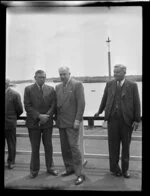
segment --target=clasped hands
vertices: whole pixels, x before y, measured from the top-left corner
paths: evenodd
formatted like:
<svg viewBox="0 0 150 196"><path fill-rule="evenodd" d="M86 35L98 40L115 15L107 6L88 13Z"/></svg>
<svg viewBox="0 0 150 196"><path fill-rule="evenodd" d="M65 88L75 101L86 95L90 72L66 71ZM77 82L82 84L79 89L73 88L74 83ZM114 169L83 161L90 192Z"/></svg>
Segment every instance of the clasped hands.
<svg viewBox="0 0 150 196"><path fill-rule="evenodd" d="M41 124L45 124L49 118L49 115L47 114L40 114L39 117L40 121L39 122L39 127Z"/></svg>

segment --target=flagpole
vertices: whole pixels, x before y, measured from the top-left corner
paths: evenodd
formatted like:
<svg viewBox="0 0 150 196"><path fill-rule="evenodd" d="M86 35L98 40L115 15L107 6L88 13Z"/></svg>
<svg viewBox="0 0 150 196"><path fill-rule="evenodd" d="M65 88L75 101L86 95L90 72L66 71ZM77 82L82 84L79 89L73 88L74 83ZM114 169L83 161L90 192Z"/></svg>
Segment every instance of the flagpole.
<svg viewBox="0 0 150 196"><path fill-rule="evenodd" d="M110 41L109 36L107 40L106 40L108 48L108 68L109 76L109 80L111 80L111 58L110 45L111 39Z"/></svg>

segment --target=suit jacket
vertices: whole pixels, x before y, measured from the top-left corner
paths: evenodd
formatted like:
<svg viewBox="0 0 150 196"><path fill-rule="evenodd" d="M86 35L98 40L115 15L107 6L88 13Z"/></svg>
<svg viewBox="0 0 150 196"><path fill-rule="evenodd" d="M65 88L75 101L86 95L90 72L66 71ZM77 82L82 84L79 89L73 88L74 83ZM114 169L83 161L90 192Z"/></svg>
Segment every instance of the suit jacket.
<svg viewBox="0 0 150 196"><path fill-rule="evenodd" d="M54 88L45 84L43 86L43 96L42 96L38 87L36 83L26 87L24 93L24 105L27 115L27 117L26 124L28 128L38 128L39 126L39 115L42 114L49 114L50 116L48 120L44 125L40 125L40 128L45 128L52 127L53 125L53 115L56 108L56 98Z"/></svg>
<svg viewBox="0 0 150 196"><path fill-rule="evenodd" d="M122 87L121 102L121 108L124 120L130 127L134 121L140 122L140 102L137 84L133 82L129 81L125 79L125 81ZM113 103L115 96L117 85L116 79L111 81L109 81L106 85L102 99L99 110L99 113L102 113L104 109L105 111L105 120L109 120Z"/></svg>
<svg viewBox="0 0 150 196"><path fill-rule="evenodd" d="M15 128L16 126L17 120L19 116L23 113L23 106L21 101L21 97L19 93L14 90L10 88L8 88L5 94L5 128L7 129L11 128Z"/></svg>
<svg viewBox="0 0 150 196"><path fill-rule="evenodd" d="M60 128L66 128L73 127L74 121L77 120L82 121L84 111L85 107L85 103L84 90L82 83L71 78L67 85L67 86L65 90L62 83L56 86L56 90L57 106L57 116L56 125Z"/></svg>

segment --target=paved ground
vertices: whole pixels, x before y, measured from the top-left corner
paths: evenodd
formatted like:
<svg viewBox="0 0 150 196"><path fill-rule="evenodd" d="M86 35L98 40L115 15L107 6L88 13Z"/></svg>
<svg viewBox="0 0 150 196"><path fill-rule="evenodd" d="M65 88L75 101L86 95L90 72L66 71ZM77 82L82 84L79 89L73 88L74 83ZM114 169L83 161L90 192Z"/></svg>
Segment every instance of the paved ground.
<svg viewBox="0 0 150 196"><path fill-rule="evenodd" d="M61 157L54 157L55 168L59 171L59 176L55 177L47 174L46 175L45 162L43 155L40 160L41 160L41 166L39 174L37 178L33 179L29 179L29 169L30 155L16 155L16 166L13 170L9 170L5 167L4 179L4 183L5 189L43 189L66 190L96 190L103 191L101 190L108 191L141 191L141 175L142 161L130 161L130 168L129 170L131 175L131 179L126 179L122 177L116 177L112 175L109 171L109 163L108 159L98 159L88 158L88 163L84 169L84 172L86 176L86 180L82 185L75 186L73 181L77 176L73 175L66 177L61 177L60 174L64 169L63 162ZM132 150L134 154L141 155L141 141L137 141L140 143L134 143ZM89 151L92 149L96 152L97 144L99 148L99 144L98 142L94 148L93 142L88 141L90 142L86 144ZM101 129L96 130L92 130L92 134L106 134L106 130L99 130ZM141 132L136 132L135 135L141 135ZM87 134L91 133L91 130L86 130ZM103 143L101 147L103 149ZM19 142L22 144L22 141ZM102 143L102 141L99 142Z"/></svg>
<svg viewBox="0 0 150 196"><path fill-rule="evenodd" d="M84 172L86 176L86 180L83 184L76 186L73 181L76 177L74 174L70 176L66 177L61 177L60 174L56 177L51 175L49 175L45 172L45 168L42 164L38 177L34 179L30 179L29 176L29 165L22 164L18 164L15 166L17 167L12 170L5 169L5 188L10 189L45 189L66 190L96 190L117 191L131 191L129 190L140 191L141 189L141 171L131 170L130 171L131 177L130 179L126 179L122 177L116 177L111 174L108 170L109 169L99 168L89 168L87 165L87 168L84 168ZM64 169L64 166L60 167L61 166L55 168L61 173Z"/></svg>

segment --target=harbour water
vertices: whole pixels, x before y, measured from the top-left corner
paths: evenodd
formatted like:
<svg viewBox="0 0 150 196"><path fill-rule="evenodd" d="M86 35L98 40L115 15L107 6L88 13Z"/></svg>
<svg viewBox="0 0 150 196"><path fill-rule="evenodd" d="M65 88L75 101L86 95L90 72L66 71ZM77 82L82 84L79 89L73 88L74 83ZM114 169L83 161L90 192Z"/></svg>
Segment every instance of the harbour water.
<svg viewBox="0 0 150 196"><path fill-rule="evenodd" d="M93 116L97 111L99 107L103 94L106 83L83 83L85 95L86 106L85 109L84 116ZM23 100L24 90L27 85L30 85L30 83L24 83L20 84L16 84L15 88L14 86L13 88L18 91L21 95L21 99L23 103ZM141 116L142 114L142 82L137 82L139 94L140 95L141 107ZM54 88L57 83L49 82L48 82L47 84L53 86ZM24 109L24 111L22 115L23 116L27 115L26 114ZM100 114L103 116L104 114L105 113Z"/></svg>

